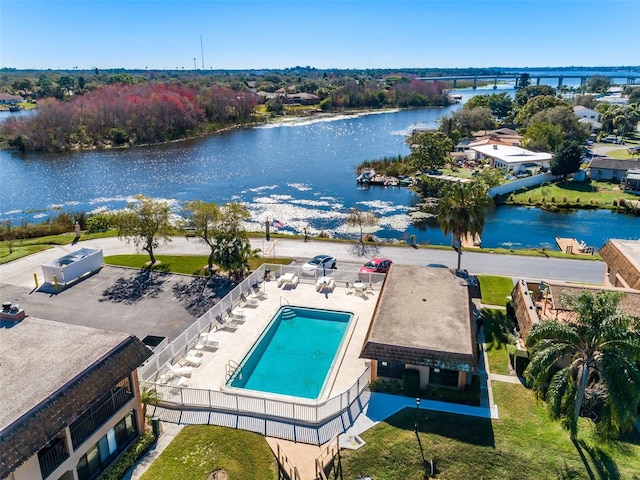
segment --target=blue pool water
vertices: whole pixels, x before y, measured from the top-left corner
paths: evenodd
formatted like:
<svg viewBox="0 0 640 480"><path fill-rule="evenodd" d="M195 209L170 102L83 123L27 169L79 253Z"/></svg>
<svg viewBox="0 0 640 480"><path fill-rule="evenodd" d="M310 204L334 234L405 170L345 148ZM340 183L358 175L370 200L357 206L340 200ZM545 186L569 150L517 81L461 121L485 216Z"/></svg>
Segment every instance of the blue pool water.
<svg viewBox="0 0 640 480"><path fill-rule="evenodd" d="M228 384L233 387L310 399L318 398L328 375L353 314L345 312L288 306L280 308L261 336L243 360Z"/></svg>

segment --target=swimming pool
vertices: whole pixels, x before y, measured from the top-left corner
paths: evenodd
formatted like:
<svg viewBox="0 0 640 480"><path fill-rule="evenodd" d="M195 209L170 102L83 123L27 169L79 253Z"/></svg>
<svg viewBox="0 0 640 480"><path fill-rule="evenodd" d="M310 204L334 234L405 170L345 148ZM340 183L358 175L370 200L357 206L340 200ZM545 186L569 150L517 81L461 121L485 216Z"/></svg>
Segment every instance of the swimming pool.
<svg viewBox="0 0 640 480"><path fill-rule="evenodd" d="M283 306L278 310L269 324L226 384L232 387L317 400L321 393L346 332L354 315L346 312L291 306Z"/></svg>

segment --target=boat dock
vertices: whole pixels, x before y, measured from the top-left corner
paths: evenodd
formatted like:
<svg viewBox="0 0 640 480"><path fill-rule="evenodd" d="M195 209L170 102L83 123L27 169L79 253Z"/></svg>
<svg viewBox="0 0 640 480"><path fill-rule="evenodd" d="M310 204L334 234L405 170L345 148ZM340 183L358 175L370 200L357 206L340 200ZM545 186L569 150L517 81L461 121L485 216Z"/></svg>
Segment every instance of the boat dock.
<svg viewBox="0 0 640 480"><path fill-rule="evenodd" d="M590 255L594 255L594 246L588 246L583 242L579 242L574 238L568 238L556 237L556 243L557 245L563 253L569 254Z"/></svg>

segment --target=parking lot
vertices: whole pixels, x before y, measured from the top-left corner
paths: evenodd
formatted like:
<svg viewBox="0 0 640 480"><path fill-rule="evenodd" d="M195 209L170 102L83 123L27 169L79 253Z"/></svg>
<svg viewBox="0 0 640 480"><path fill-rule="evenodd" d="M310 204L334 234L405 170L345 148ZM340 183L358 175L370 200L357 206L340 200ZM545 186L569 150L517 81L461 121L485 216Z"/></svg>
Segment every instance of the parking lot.
<svg viewBox="0 0 640 480"><path fill-rule="evenodd" d="M166 337L170 340L181 333L233 287L229 282L221 278L210 279L110 266L105 266L96 273L58 291L50 284L41 285L38 290L31 290L27 287L5 284L1 286L2 298L18 304L31 316L61 322L129 333L141 339L148 335ZM42 332L44 340L47 332Z"/></svg>

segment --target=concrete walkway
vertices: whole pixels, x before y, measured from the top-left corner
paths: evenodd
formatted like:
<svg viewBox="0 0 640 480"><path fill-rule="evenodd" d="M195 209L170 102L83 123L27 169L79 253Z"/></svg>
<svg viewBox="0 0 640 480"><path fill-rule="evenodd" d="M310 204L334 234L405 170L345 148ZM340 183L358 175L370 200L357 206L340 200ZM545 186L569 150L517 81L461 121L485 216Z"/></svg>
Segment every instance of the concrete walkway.
<svg viewBox="0 0 640 480"><path fill-rule="evenodd" d="M123 480L138 480L156 459L173 440L177 434L181 431L184 426L165 422L160 423L161 433L156 443L137 463L128 473L123 476Z"/></svg>

